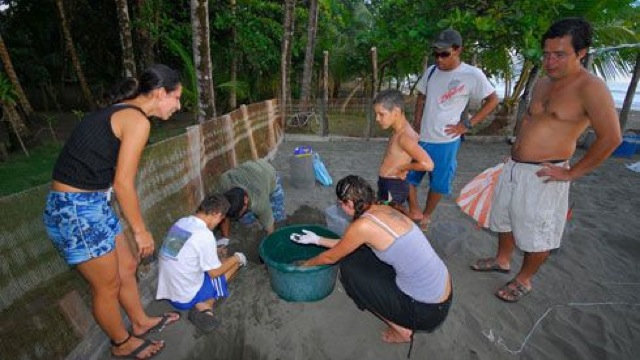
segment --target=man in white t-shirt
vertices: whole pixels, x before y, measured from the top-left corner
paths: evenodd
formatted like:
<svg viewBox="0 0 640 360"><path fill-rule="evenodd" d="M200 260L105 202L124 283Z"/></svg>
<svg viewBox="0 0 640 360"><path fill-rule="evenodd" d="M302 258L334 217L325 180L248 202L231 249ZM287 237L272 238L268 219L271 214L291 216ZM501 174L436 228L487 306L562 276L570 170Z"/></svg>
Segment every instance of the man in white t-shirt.
<svg viewBox="0 0 640 360"><path fill-rule="evenodd" d="M460 137L481 121L494 110L499 101L494 88L480 69L462 62L460 56L462 49L462 39L459 33L451 28L441 32L432 46L435 64L427 69L417 84L419 93L414 114L414 127L420 134L420 144L427 152L434 162L434 169L429 174L430 184L424 211L420 211L416 189L426 172L410 171L406 178L410 185L409 200L409 215L414 221L418 221L422 230L427 230L432 214L443 195L451 195L453 182L457 165L457 154L461 141ZM481 108L470 118L460 118L470 99L483 101Z"/></svg>
<svg viewBox="0 0 640 360"><path fill-rule="evenodd" d="M217 251L216 240L212 231L224 218L229 208L229 201L221 194L214 194L204 199L194 215L180 219L171 227L160 248L158 285L156 299L167 299L176 308L182 310L189 310L188 318L201 330L207 332L212 330L218 325L213 315L213 305L216 299L228 296L227 282L231 280L241 266L246 265L246 258L244 254L237 252L233 256L220 260Z"/></svg>

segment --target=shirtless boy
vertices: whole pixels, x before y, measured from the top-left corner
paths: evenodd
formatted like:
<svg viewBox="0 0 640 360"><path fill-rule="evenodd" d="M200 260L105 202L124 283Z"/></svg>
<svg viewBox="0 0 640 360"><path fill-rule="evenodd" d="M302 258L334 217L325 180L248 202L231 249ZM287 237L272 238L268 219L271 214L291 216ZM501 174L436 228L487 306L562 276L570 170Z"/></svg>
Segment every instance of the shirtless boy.
<svg viewBox="0 0 640 360"><path fill-rule="evenodd" d="M379 169L378 190L378 201L390 203L401 208L408 198L409 192L409 183L405 180L408 170L425 171L431 171L435 165L427 153L418 143L419 137L408 122L403 111L404 101L402 93L397 90L384 90L377 95L373 103L377 121L383 129L392 129L393 133L389 139L387 148Z"/></svg>
<svg viewBox="0 0 640 360"><path fill-rule="evenodd" d="M472 270L509 272L512 254L516 246L525 253L522 265L515 278L496 291L496 297L508 302L515 302L531 291L533 277L547 258L551 249L559 248L566 220L570 182L575 180L593 170L607 158L621 142L620 128L612 97L604 82L581 66L581 61L586 55L592 39L592 29L590 24L581 18L568 18L556 21L542 37L543 55L542 62L546 75L537 81L528 110L511 151L511 159L506 163L495 190L490 218L490 229L498 233L498 248L495 258L481 259L471 264ZM589 125L594 129L597 139L582 158L569 167L569 159L573 156L578 138Z"/></svg>

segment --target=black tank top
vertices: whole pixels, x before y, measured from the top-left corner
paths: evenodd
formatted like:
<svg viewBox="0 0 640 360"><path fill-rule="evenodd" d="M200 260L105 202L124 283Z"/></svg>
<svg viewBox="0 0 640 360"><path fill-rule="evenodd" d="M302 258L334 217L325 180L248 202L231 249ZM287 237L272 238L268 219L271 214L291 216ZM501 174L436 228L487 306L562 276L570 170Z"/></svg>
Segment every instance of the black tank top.
<svg viewBox="0 0 640 360"><path fill-rule="evenodd" d="M113 132L111 125L111 117L115 112L129 108L135 109L146 115L141 109L133 105L125 104L118 104L95 111L85 116L75 128L63 148L58 158L53 171L53 180L84 190L99 190L109 188L113 182L120 145L120 141Z"/></svg>

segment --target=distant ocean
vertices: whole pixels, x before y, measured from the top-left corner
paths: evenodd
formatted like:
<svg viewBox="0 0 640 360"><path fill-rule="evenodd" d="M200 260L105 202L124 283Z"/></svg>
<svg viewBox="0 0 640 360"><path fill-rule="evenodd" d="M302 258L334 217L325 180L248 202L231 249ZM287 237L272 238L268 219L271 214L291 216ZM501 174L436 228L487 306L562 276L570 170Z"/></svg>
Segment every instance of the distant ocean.
<svg viewBox="0 0 640 360"><path fill-rule="evenodd" d="M619 79L607 81L607 84L610 90L615 103L617 108L621 108L623 104L630 81L630 77L625 79ZM634 98L631 107L632 110L640 111L640 83L636 89ZM504 94L504 84L500 82L496 84L496 90L499 96L502 98Z"/></svg>

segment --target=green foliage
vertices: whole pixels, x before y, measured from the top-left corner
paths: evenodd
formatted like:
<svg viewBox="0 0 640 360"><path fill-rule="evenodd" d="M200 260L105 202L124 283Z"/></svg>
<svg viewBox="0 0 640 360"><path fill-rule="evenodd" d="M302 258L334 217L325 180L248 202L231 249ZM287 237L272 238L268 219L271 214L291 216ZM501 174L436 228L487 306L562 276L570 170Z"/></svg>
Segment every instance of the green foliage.
<svg viewBox="0 0 640 360"><path fill-rule="evenodd" d="M182 80L183 90L181 100L181 102L184 108L193 111L197 108L198 104L197 86L197 79L195 65L193 61L192 52L187 49L179 42L168 36L164 39L164 43L171 53L176 56L181 60L181 64L179 68L182 69Z"/></svg>

